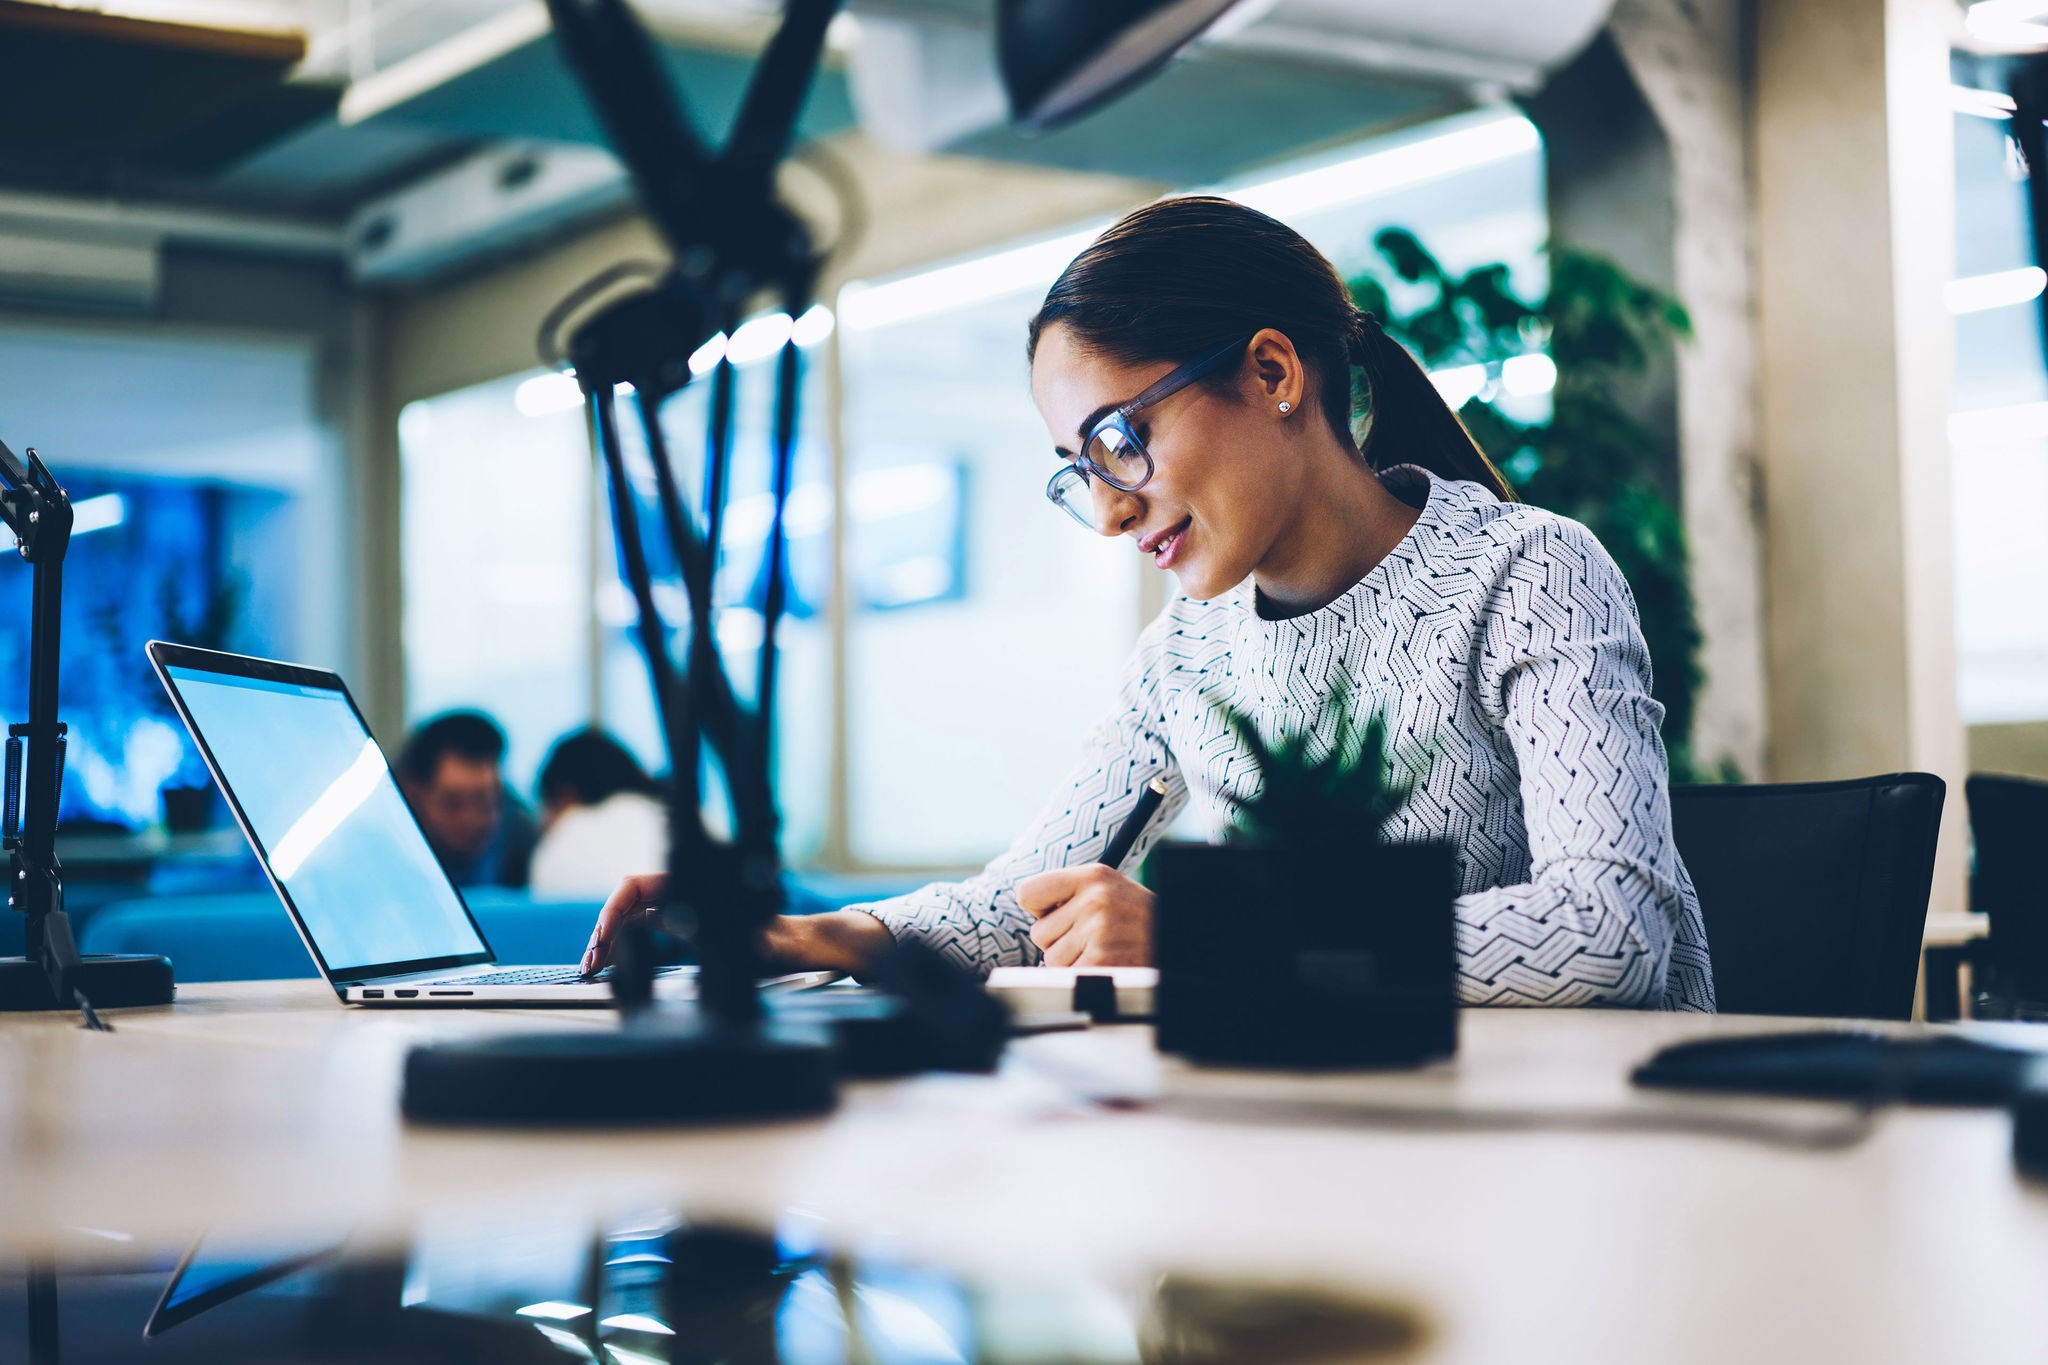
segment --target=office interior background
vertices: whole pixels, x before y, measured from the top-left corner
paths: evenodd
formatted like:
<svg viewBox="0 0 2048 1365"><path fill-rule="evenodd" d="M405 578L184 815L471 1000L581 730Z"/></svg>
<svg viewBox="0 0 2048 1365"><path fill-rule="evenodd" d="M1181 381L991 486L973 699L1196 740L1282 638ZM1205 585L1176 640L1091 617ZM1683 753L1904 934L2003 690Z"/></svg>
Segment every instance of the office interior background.
<svg viewBox="0 0 2048 1365"><path fill-rule="evenodd" d="M1405 228L1454 274L1500 263L1520 296L1540 299L1558 250L1597 254L1685 306L1690 334L1668 338L1628 400L1655 442L1643 455L1683 522L1700 642L1688 765L1697 776L1785 781L1908 769L2048 775L2048 386L2037 262L2004 74L2048 39L2013 0L1549 0L1548 4L1298 0L1242 8L1153 83L1080 125L1034 140L1005 126L984 5L971 0L860 0L839 21L785 189L841 245L810 313L759 315L727 340L741 396L716 633L740 677L760 642L772 357L792 328L805 351L777 756L787 859L801 871L906 882L980 864L1022 828L1110 701L1120 661L1171 585L1126 546L1081 535L1040 496L1052 463L1028 392L1023 326L1058 270L1114 215L1167 192L1212 188L1295 225L1351 275L1388 274L1378 235ZM142 44L125 88L92 88L23 60L38 5L0 15L0 436L44 454L79 509L65 612L69 769L63 807L74 904L150 891L260 885L223 808L177 801L207 777L141 654L152 636L337 667L389 748L417 721L455 707L488 711L509 735L506 781L526 799L552 740L597 724L658 769L661 747L575 382L543 364L535 334L552 304L607 265L662 254L548 44L541 7L507 0L124 0L104 15L303 33L303 50ZM751 0L650 0L639 7L700 117L728 117L777 7ZM1438 387L1540 424L1558 371L1533 329L1518 354L1442 362ZM28 569L0 563L0 716L25 707ZM1969 841L1952 799L1933 908L1963 908ZM684 456L701 448L707 386L692 385L663 414ZM75 41L121 46L117 25Z"/></svg>

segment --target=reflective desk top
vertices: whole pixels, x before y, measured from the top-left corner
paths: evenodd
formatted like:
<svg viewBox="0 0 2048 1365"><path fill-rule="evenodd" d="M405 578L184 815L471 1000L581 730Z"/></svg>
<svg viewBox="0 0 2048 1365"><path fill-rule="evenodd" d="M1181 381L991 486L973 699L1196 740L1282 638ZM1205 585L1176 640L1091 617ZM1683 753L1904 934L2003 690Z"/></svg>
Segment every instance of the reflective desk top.
<svg viewBox="0 0 2048 1365"><path fill-rule="evenodd" d="M197 1235L264 1237L345 1224L363 1241L399 1245L422 1230L536 1218L609 1220L660 1207L692 1220L771 1230L797 1220L825 1244L984 1277L1211 1275L1342 1287L1412 1304L1432 1325L1419 1358L1454 1360L2037 1360L2048 1347L2048 1192L2016 1176L2000 1110L1897 1109L1859 1135L1846 1108L1797 1102L1680 1097L1632 1090L1627 1073L1660 1045L1687 1038L1810 1026L1812 1022L1600 1012L1466 1011L1456 1062L1415 1072L1313 1077L1199 1070L1155 1054L1148 1029L1129 1025L1019 1040L995 1077L942 1076L849 1085L833 1115L783 1124L605 1133L514 1133L408 1128L397 1115L398 1070L410 1042L500 1030L613 1027L599 1012L344 1010L318 981L190 985L170 1009L117 1012L114 1035L88 1034L66 1015L0 1017L0 1268L55 1244L69 1263L185 1246Z"/></svg>

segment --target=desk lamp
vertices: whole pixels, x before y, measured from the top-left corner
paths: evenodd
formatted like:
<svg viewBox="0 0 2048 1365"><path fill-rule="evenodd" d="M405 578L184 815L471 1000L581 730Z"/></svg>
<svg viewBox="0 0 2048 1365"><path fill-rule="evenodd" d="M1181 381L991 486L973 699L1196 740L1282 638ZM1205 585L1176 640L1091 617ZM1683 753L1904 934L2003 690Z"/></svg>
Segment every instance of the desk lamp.
<svg viewBox="0 0 2048 1365"><path fill-rule="evenodd" d="M8 852L8 906L26 917L24 958L0 958L0 1012L79 1008L93 1028L104 1028L93 1008L169 1004L174 994L170 961L154 955L79 956L64 905L62 870L54 846L68 727L58 719L62 574L74 517L68 496L32 447L25 464L0 442L0 518L16 534L20 556L33 566L28 722L10 725L6 742L4 812L0 812L0 844Z"/></svg>
<svg viewBox="0 0 2048 1365"><path fill-rule="evenodd" d="M535 1035L424 1045L407 1056L402 1109L413 1119L485 1123L687 1121L816 1113L835 1103L837 1074L895 1026L887 1017L843 1020L839 1050L813 1010L767 1011L757 990L759 930L783 905L770 751L777 628L784 604L785 516L797 429L799 351L793 335L781 348L773 438L773 511L768 532L764 624L753 707L741 705L715 645L713 588L719 506L712 496L701 534L687 509L658 417L662 400L691 380L690 357L720 332L731 336L750 301L770 292L791 319L807 310L822 262L804 223L776 197L775 178L817 67L838 0L790 0L751 81L725 146L714 155L695 132L646 35L622 0L547 0L558 45L673 258L656 282L605 306L571 332L565 354L584 394L595 447L608 475L622 567L638 607L638 626L671 771L669 892L662 916L690 924L700 957L698 1010L678 1019L647 1009L652 964L643 938L628 938L613 980L628 1025L615 1032ZM1050 127L1101 103L1160 64L1229 6L1229 0L1123 3L1106 0L1005 0L998 29L1015 102L1033 127ZM689 604L684 666L679 675L655 592L640 511L624 455L617 401L628 390L640 421L663 533ZM907 993L956 1036L981 1017L908 946L896 971ZM733 387L728 362L721 362L714 387L706 487L725 487ZM707 743L723 774L733 813L731 838L715 838L701 818L700 760ZM992 1036L1000 1048L1002 1011L974 990L993 1017ZM580 290L550 321L573 317L586 298ZM599 277L590 290L624 276L617 269Z"/></svg>

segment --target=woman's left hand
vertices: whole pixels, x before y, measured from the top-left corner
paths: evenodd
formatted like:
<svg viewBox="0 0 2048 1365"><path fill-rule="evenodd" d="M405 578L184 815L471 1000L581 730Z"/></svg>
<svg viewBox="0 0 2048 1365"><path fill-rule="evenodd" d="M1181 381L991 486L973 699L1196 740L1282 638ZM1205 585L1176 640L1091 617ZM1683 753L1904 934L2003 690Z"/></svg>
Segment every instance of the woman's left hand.
<svg viewBox="0 0 2048 1365"><path fill-rule="evenodd" d="M1128 877L1101 864L1047 871L1019 882L1016 892L1021 906L1038 919L1030 934L1048 966L1151 966L1154 894Z"/></svg>

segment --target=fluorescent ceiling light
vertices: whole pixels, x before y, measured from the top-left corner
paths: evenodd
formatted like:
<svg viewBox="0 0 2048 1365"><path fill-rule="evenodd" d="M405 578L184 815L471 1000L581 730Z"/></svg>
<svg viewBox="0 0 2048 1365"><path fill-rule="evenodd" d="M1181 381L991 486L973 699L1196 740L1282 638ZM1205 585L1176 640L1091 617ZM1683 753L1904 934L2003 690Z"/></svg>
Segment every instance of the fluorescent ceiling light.
<svg viewBox="0 0 2048 1365"><path fill-rule="evenodd" d="M692 376L701 377L715 368L726 352L726 334L721 331L703 344L690 357L688 363Z"/></svg>
<svg viewBox="0 0 2048 1365"><path fill-rule="evenodd" d="M780 351L792 334L792 320L786 312L778 312L751 319L737 328L727 345L726 356L738 367L766 359Z"/></svg>
<svg viewBox="0 0 2048 1365"><path fill-rule="evenodd" d="M2048 440L2048 402L2035 402L1952 414L1947 422L1951 446L1958 451L1989 449Z"/></svg>
<svg viewBox="0 0 2048 1365"><path fill-rule="evenodd" d="M840 314L848 327L868 330L948 311L1029 288L1047 286L1100 233L1103 224L1048 240L1010 249L877 285L849 285L840 296Z"/></svg>
<svg viewBox="0 0 2048 1365"><path fill-rule="evenodd" d="M588 1314L592 1309L582 1305L560 1301L544 1301L520 1307L516 1311L517 1315L532 1318L543 1318L556 1321L570 1321Z"/></svg>
<svg viewBox="0 0 2048 1365"><path fill-rule="evenodd" d="M2000 46L2025 47L2048 45L2048 26L2035 22L2048 14L2048 4L2038 0L1981 0L1968 8L1965 17L1965 26L1973 36L1984 42Z"/></svg>
<svg viewBox="0 0 2048 1365"><path fill-rule="evenodd" d="M613 1316L603 1320L601 1326L666 1335L674 1335L673 1330L666 1324L646 1314L628 1313Z"/></svg>
<svg viewBox="0 0 2048 1365"><path fill-rule="evenodd" d="M1521 115L1504 115L1423 139L1270 180L1215 192L1282 219L1318 211L1423 184L1534 151L1541 145L1535 125ZM1107 224L1099 223L1082 230L873 285L851 284L839 296L841 320L852 329L874 329L933 315L1051 283Z"/></svg>
<svg viewBox="0 0 2048 1365"><path fill-rule="evenodd" d="M708 374L729 353L735 366L746 366L768 358L778 353L785 341L793 337L800 348L811 348L828 339L837 326L832 310L822 304L815 304L791 324L788 315L782 312L758 316L743 323L729 343L725 333L717 333L694 352L688 362L692 375L698 377Z"/></svg>
<svg viewBox="0 0 2048 1365"><path fill-rule="evenodd" d="M2048 272L2038 267L2025 268L1958 279L1948 283L1945 290L1948 307L1953 314L1963 315L2025 303L2041 296L2048 284Z"/></svg>
<svg viewBox="0 0 2048 1365"><path fill-rule="evenodd" d="M437 89L548 36L551 26L546 6L534 0L526 0L460 31L446 39L379 70L352 80L344 90L335 116L344 127L360 123ZM335 34L342 53L309 52L308 64L320 68L347 62L352 35L346 24Z"/></svg>
<svg viewBox="0 0 2048 1365"><path fill-rule="evenodd" d="M1956 112L1996 120L2010 120L2017 108L2012 96L2001 92L1959 85L1950 85L1951 108Z"/></svg>
<svg viewBox="0 0 2048 1365"><path fill-rule="evenodd" d="M2027 22L2048 17L2048 0L1980 0L1968 6L1965 19L1974 22L2003 23Z"/></svg>
<svg viewBox="0 0 2048 1365"><path fill-rule="evenodd" d="M73 505L73 519L72 532L73 537L119 526L125 521L126 509L124 496L115 492L85 499Z"/></svg>
<svg viewBox="0 0 2048 1365"><path fill-rule="evenodd" d="M835 319L832 310L823 304L815 304L798 318L792 329L792 334L799 347L807 348L821 343L831 335L835 327Z"/></svg>
<svg viewBox="0 0 2048 1365"><path fill-rule="evenodd" d="M1540 135L1531 121L1519 115L1510 115L1426 139L1225 193L1230 197L1282 220L1430 182L1531 152L1540 147Z"/></svg>

